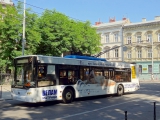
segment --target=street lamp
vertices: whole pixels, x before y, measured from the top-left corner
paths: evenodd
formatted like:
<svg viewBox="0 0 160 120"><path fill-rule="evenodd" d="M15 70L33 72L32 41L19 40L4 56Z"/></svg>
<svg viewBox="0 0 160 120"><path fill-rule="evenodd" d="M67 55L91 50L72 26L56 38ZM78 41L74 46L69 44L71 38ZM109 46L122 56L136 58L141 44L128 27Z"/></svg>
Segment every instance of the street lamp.
<svg viewBox="0 0 160 120"><path fill-rule="evenodd" d="M153 50L153 38L152 40L152 77L151 75L152 79L153 80L154 80L154 76L153 69L154 71L153 67L154 69L153 64L154 66L153 61L153 56L154 58L153 53L154 53Z"/></svg>
<svg viewBox="0 0 160 120"><path fill-rule="evenodd" d="M23 20L23 32L22 45L22 55L24 55L24 51L25 41L25 8L26 0L24 0L24 7Z"/></svg>

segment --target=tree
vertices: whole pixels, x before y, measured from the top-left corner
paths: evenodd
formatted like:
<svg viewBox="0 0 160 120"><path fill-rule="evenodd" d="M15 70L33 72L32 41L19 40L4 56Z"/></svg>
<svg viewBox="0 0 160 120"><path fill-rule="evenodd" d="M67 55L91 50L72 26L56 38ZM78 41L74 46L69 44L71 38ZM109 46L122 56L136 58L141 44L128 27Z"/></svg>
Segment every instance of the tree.
<svg viewBox="0 0 160 120"><path fill-rule="evenodd" d="M100 38L99 34L96 33L96 29L92 28L90 24L90 22L84 22L86 23L80 22L76 22L75 26L74 24L74 29L76 32L74 35L73 33L72 48L71 47L72 51L76 51L76 52L80 51L84 54L88 54L92 55L100 51L100 48L99 48L101 44L100 43Z"/></svg>
<svg viewBox="0 0 160 120"><path fill-rule="evenodd" d="M65 15L54 10L52 11L46 10L40 18L39 21L39 27L41 31L41 37L42 39L37 50L37 54L49 55L60 56L62 53L67 52L73 51L75 52L79 52L93 54L100 51L99 47L100 45L100 38L95 29L91 27L89 22L84 23L82 22L78 22L71 19Z"/></svg>
<svg viewBox="0 0 160 120"><path fill-rule="evenodd" d="M61 13L54 10L53 11L47 10L45 10L42 16L38 16L35 14L30 12L30 9L26 9L26 21L25 38L26 42L25 51L25 55L30 54L37 54L50 55L59 56L63 53L72 51L76 52L80 52L89 54L93 54L97 52L99 52L100 41L100 36L97 34L95 29L91 27L90 23L88 22L83 22L75 21L71 19L67 16ZM10 6L6 6L5 10L1 5L0 8L0 12L2 16L3 19L0 19L0 61L4 64L0 64L0 66L6 66L6 68L13 64L13 59L18 56L22 55L22 43L23 21L23 13L22 4L18 3L17 7Z"/></svg>
<svg viewBox="0 0 160 120"><path fill-rule="evenodd" d="M0 20L0 53L1 59L5 65L6 67L6 69L11 65L13 64L13 59L18 56L22 55L22 29L23 29L22 25L23 17L21 3L19 3L17 7L9 6L9 5L4 9L1 5L0 8L0 12L3 17L4 18ZM35 14L30 14L28 9L26 12L26 47L25 54L33 54L36 50L36 48L40 40L40 36L38 26L36 25L37 21L37 15Z"/></svg>
<svg viewBox="0 0 160 120"><path fill-rule="evenodd" d="M0 12L2 16L2 19L0 21L0 42L1 40L0 48L0 52L1 60L6 61L4 62L7 68L8 68L11 63L13 59L16 55L18 53L17 48L18 47L20 46L16 46L16 39L18 38L18 34L17 31L19 28L19 20L17 18L19 17L17 17L18 15L16 11L16 8L10 6L6 6L6 8L3 8L1 5L0 8Z"/></svg>
<svg viewBox="0 0 160 120"><path fill-rule="evenodd" d="M53 55L58 56L65 51L69 51L68 50L66 46L70 46L69 38L68 36L69 32L67 31L68 27L68 24L67 24L69 20L68 17L58 12L54 11L50 11L46 10L40 18L39 21L39 25L41 36L41 40L38 48L37 49L37 54L49 55Z"/></svg>
<svg viewBox="0 0 160 120"><path fill-rule="evenodd" d="M26 35L25 34L26 40L26 46L25 51L26 49L26 54L35 54L37 50L37 48L40 42L41 38L40 30L38 24L38 17L37 15L33 13L34 14L29 13L29 9L27 12L26 10L26 17L27 15L26 20L26 31L25 29Z"/></svg>

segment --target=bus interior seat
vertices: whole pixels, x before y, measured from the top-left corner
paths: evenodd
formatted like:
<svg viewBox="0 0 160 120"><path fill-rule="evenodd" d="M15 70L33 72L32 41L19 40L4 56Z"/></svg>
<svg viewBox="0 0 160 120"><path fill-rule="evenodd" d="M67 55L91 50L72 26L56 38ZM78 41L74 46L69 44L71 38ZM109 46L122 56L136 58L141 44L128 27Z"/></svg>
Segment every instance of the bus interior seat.
<svg viewBox="0 0 160 120"><path fill-rule="evenodd" d="M59 81L59 85L68 85L68 79L66 78L60 78Z"/></svg>
<svg viewBox="0 0 160 120"><path fill-rule="evenodd" d="M53 81L54 85L56 84L56 79L57 79L56 75L52 74L47 74L46 76L47 80L52 81Z"/></svg>

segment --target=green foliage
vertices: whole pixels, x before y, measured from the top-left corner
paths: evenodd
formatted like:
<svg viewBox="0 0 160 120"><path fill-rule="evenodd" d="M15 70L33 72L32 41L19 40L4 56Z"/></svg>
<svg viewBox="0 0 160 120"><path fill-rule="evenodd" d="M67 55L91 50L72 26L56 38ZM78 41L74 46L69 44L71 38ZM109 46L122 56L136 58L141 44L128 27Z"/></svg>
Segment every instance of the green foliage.
<svg viewBox="0 0 160 120"><path fill-rule="evenodd" d="M25 47L25 55L32 54L37 54L48 55L59 56L63 53L69 52L72 51L77 52L81 52L84 54L89 54L91 55L96 53L100 51L99 46L100 48L100 36L97 34L95 29L91 27L91 26L90 22L83 22L75 21L71 19L67 16L55 10L45 10L41 17L35 14L30 12L30 8L26 10L25 27L25 38L26 42ZM13 59L18 56L22 55L22 51L23 19L23 13L22 4L18 3L17 7L9 6L8 5L5 9L0 6L0 12L4 19L0 19L0 67L4 66L7 68L13 64Z"/></svg>
<svg viewBox="0 0 160 120"><path fill-rule="evenodd" d="M0 65L1 66L6 66L6 68L7 68L13 64L13 59L18 56L22 55L22 45L23 21L23 17L21 3L20 3L16 6L18 7L9 6L9 5L4 8L1 5L0 8L0 12L2 16L0 17L4 18L0 20L0 60L3 60L3 65ZM36 49L37 46L41 38L40 37L39 27L37 25L37 18L38 18L36 14L31 14L28 9L26 12L26 28L25 32L26 36L25 37L27 42L25 50L25 54L31 54L35 53Z"/></svg>
<svg viewBox="0 0 160 120"><path fill-rule="evenodd" d="M56 11L55 10L51 11L46 10L40 18L39 21L39 25L41 32L41 37L42 39L37 50L37 54L49 55L60 56L62 53L71 51L78 52L93 54L97 52L99 52L100 41L100 36L97 34L95 29L91 27L90 23L88 22L85 23L81 22L73 21L63 14Z"/></svg>
<svg viewBox="0 0 160 120"><path fill-rule="evenodd" d="M31 14L28 12L26 12L26 17L27 15L26 22L26 31L25 29L26 35L25 34L26 40L26 46L25 51L26 49L26 54L35 54L36 50L41 39L41 37L39 27L37 23L38 23L38 18L36 14Z"/></svg>
<svg viewBox="0 0 160 120"><path fill-rule="evenodd" d="M73 41L72 39L73 44L72 49L74 51L78 51L76 52L81 51L83 53L89 54L91 55L96 53L100 51L99 47L100 45L100 36L97 34L95 29L90 26L90 22L86 22L84 23L80 22L76 22L76 24L74 26L74 30L76 30L76 34L73 34Z"/></svg>
<svg viewBox="0 0 160 120"><path fill-rule="evenodd" d="M1 43L0 48L0 55L2 60L6 62L5 63L7 66L11 64L11 60L17 55L15 54L17 50L16 50L18 46L16 44L16 39L18 38L18 34L17 32L18 28L20 28L19 24L19 20L17 18L18 15L16 11L16 8L9 6L8 5L5 9L0 6L0 12L2 13L1 16L2 14L2 19L0 21L0 39Z"/></svg>
<svg viewBox="0 0 160 120"><path fill-rule="evenodd" d="M69 38L69 31L67 30L69 26L68 27L69 18L66 16L58 12L54 11L49 11L47 9L39 19L39 25L41 36L41 41L38 48L37 49L37 54L50 55L60 56L64 51L69 51L68 49L68 45L69 47L71 43L68 41L72 38Z"/></svg>

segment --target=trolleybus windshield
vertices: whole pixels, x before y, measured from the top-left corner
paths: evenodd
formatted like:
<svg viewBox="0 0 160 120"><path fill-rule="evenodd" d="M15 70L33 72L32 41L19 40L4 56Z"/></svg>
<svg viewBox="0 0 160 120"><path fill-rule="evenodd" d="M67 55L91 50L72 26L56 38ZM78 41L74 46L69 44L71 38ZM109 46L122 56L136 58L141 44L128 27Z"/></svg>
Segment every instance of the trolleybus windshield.
<svg viewBox="0 0 160 120"><path fill-rule="evenodd" d="M15 65L15 74L13 86L18 87L26 87L24 88L29 87L35 87L35 79L32 78L35 76L35 68L32 67L32 61L30 62L28 62L28 59L23 59L21 60L16 60Z"/></svg>

